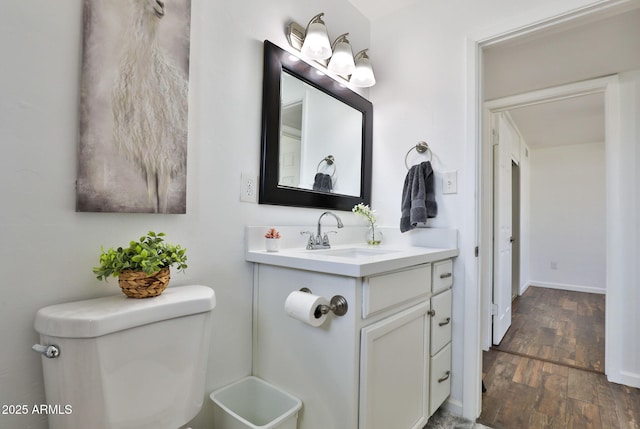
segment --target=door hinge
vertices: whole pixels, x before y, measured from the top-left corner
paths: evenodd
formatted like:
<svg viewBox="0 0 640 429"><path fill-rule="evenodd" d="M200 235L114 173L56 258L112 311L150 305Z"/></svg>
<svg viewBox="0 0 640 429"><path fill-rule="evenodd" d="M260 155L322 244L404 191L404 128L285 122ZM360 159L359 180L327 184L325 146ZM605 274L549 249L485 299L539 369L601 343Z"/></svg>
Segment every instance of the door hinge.
<svg viewBox="0 0 640 429"><path fill-rule="evenodd" d="M491 305L491 316L499 314L498 313L498 308L497 304L493 303Z"/></svg>
<svg viewBox="0 0 640 429"><path fill-rule="evenodd" d="M475 257L478 257L479 255L479 248L477 245L474 250Z"/></svg>
<svg viewBox="0 0 640 429"><path fill-rule="evenodd" d="M499 145L499 133L494 129L492 129L492 143L494 146Z"/></svg>

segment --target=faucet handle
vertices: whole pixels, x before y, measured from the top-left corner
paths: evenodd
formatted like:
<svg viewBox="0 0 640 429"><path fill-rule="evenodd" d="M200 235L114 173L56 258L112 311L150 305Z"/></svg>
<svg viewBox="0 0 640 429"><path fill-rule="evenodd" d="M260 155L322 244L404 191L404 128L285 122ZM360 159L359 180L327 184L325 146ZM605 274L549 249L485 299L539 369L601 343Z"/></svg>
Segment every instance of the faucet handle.
<svg viewBox="0 0 640 429"><path fill-rule="evenodd" d="M325 232L324 236L322 238L322 245L326 246L330 246L330 242L329 239L328 234L337 234L337 231L327 231L329 232Z"/></svg>
<svg viewBox="0 0 640 429"><path fill-rule="evenodd" d="M312 232L308 231L300 231L300 235L309 235L309 238L307 244L307 250L312 249L313 247L316 243L316 241Z"/></svg>

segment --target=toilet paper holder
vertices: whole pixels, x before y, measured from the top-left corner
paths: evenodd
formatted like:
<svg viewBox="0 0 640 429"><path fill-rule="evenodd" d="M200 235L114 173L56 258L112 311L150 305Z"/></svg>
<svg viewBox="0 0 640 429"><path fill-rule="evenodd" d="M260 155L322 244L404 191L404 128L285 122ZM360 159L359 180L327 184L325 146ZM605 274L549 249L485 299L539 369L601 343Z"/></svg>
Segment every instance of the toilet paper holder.
<svg viewBox="0 0 640 429"><path fill-rule="evenodd" d="M315 310L314 316L317 318L321 317L321 316L330 312L337 316L342 316L346 314L348 310L348 302L342 295L336 295L331 298L329 305L319 305ZM299 290L302 292L308 293L312 293L309 288L304 287Z"/></svg>

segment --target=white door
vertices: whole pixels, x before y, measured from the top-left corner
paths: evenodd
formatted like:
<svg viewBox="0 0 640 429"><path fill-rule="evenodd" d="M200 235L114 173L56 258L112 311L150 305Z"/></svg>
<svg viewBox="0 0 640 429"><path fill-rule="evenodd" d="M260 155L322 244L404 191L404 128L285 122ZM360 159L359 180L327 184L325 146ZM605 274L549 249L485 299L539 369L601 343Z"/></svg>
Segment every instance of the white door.
<svg viewBox="0 0 640 429"><path fill-rule="evenodd" d="M512 170L511 147L513 143L518 136L503 114L496 114L494 124L494 129L497 133L494 142L494 257L493 290L493 344L499 344L511 324L512 270Z"/></svg>

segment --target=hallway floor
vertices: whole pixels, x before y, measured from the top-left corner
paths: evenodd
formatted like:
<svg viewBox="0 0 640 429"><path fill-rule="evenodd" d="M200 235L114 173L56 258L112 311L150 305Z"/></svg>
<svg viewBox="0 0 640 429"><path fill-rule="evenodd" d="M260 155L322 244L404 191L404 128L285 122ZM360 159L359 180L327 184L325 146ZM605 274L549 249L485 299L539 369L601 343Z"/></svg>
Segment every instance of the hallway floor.
<svg viewBox="0 0 640 429"><path fill-rule="evenodd" d="M527 289L524 294L513 301L511 326L499 346L495 347L497 350L514 352L522 355L551 361L583 369L604 373L605 341L605 295L544 288L531 286Z"/></svg>
<svg viewBox="0 0 640 429"><path fill-rule="evenodd" d="M512 326L499 347L483 353L483 376L487 391L483 396L483 411L478 421L497 429L557 428L596 429L640 429L640 390L608 382L605 375L600 372L604 369L604 296L591 294L530 287L525 294L514 301Z"/></svg>

